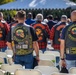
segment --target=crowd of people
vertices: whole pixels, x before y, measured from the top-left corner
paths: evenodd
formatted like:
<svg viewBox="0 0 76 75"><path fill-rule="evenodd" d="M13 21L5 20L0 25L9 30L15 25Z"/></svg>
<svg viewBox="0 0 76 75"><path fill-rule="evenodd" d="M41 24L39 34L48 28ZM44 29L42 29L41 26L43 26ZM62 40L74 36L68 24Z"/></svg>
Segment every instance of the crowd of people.
<svg viewBox="0 0 76 75"><path fill-rule="evenodd" d="M33 54L33 50L35 50L36 54L35 58L36 58L37 61L41 60L39 58L39 50L40 50L44 53L47 49L48 40L52 41L51 42L51 46L55 49L52 51L56 51L60 52L60 59L62 60L57 59L59 64L59 60L61 64L61 66L65 67L69 68L68 69L72 67L76 67L76 10L72 11L71 15L71 19L67 19L69 18L65 15L62 15L60 21L54 21L53 15L48 15L46 19L44 19L42 14L37 14L35 19L33 19L33 17L32 13L28 13L28 17L26 20L26 12L22 10L21 10L19 11L18 11L14 18L14 22L9 24L3 19L3 14L4 13L0 12L0 51L5 52L5 51L7 48L11 50L13 50L14 55L13 56L13 57L15 64L20 64L25 66L25 68L30 69L34 68L33 67L33 63L34 59Z"/></svg>

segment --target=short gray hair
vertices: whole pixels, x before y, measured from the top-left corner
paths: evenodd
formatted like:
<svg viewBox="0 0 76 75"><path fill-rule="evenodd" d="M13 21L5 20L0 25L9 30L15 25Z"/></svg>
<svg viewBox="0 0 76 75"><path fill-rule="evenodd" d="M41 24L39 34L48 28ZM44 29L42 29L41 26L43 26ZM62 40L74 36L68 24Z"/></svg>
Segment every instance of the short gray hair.
<svg viewBox="0 0 76 75"><path fill-rule="evenodd" d="M67 20L67 16L66 15L62 15L61 18L62 19L63 19Z"/></svg>
<svg viewBox="0 0 76 75"><path fill-rule="evenodd" d="M36 16L36 20L39 21L43 20L43 15L41 14L37 14Z"/></svg>

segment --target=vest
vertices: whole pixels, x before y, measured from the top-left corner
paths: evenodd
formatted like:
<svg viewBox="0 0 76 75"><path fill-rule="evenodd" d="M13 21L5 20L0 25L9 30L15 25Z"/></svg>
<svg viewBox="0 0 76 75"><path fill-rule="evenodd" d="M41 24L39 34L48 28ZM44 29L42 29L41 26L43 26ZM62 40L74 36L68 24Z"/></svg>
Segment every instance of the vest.
<svg viewBox="0 0 76 75"><path fill-rule="evenodd" d="M33 26L38 37L38 42L46 42L47 37L48 39L48 34L47 34L45 26L47 26L45 24L41 23L35 23Z"/></svg>
<svg viewBox="0 0 76 75"><path fill-rule="evenodd" d="M32 38L30 31L30 27L26 26L27 25L17 24L16 26L12 26L12 32L11 30L12 34L12 42L13 50L15 50L15 54L18 55L26 55L32 53L33 49L33 45Z"/></svg>
<svg viewBox="0 0 76 75"><path fill-rule="evenodd" d="M6 38L6 28L4 27L6 27L5 23L1 23L0 21L0 40L5 40Z"/></svg>
<svg viewBox="0 0 76 75"><path fill-rule="evenodd" d="M60 45L60 38L62 30L65 26L64 24L60 25L55 25L55 32L54 37L53 44L57 44Z"/></svg>
<svg viewBox="0 0 76 75"><path fill-rule="evenodd" d="M76 54L76 23L74 24L69 25L69 26L66 32L65 39L65 46L66 54Z"/></svg>

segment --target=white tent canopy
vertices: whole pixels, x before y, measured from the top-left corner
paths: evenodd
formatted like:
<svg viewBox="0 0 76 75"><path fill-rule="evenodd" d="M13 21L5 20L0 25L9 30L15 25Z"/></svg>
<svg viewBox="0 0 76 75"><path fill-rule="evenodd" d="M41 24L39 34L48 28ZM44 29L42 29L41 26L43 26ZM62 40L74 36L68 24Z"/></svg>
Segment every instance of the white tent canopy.
<svg viewBox="0 0 76 75"><path fill-rule="evenodd" d="M34 8L40 9L38 8L43 9L47 9L45 8L50 9L65 9L74 5L76 5L75 3L71 2L68 0L16 0L16 1L2 5L0 5L0 9L6 9L4 10L10 9L8 10L13 9L36 9Z"/></svg>
<svg viewBox="0 0 76 75"><path fill-rule="evenodd" d="M72 6L71 5L71 9L76 9L76 5Z"/></svg>

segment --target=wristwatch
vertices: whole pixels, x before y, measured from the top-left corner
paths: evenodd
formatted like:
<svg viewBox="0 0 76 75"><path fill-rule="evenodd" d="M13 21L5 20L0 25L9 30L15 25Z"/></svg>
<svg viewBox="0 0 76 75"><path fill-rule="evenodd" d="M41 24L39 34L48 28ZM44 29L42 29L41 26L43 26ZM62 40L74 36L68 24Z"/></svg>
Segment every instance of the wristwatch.
<svg viewBox="0 0 76 75"><path fill-rule="evenodd" d="M66 60L63 58L61 58L61 60Z"/></svg>
<svg viewBox="0 0 76 75"><path fill-rule="evenodd" d="M39 57L39 55L36 55L36 57Z"/></svg>

